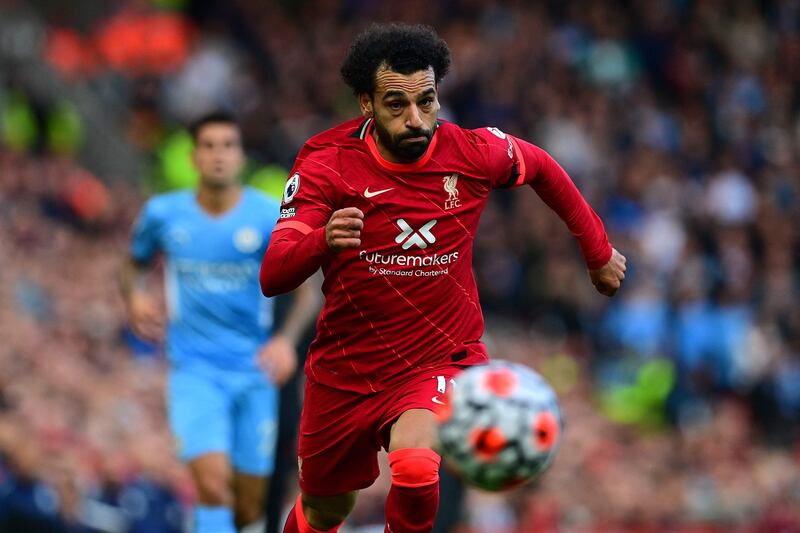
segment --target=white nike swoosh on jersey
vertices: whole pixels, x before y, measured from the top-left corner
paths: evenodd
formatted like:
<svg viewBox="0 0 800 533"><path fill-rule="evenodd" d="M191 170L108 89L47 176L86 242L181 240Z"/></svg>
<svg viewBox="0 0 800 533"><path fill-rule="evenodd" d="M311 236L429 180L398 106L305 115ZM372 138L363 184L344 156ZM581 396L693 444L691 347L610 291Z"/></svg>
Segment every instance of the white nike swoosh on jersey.
<svg viewBox="0 0 800 533"><path fill-rule="evenodd" d="M436 396L432 397L432 402L441 405L446 405L446 403L442 401Z"/></svg>
<svg viewBox="0 0 800 533"><path fill-rule="evenodd" d="M369 188L365 188L364 194L365 198L371 198L380 194L393 190L393 188L389 188L377 191L370 191Z"/></svg>

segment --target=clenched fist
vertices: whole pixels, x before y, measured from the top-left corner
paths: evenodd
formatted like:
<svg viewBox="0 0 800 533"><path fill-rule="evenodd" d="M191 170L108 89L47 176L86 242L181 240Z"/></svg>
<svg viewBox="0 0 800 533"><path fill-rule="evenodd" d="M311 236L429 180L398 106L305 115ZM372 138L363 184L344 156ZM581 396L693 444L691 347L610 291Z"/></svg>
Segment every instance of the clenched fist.
<svg viewBox="0 0 800 533"><path fill-rule="evenodd" d="M625 278L626 264L626 258L615 249L613 249L611 258L605 265L597 269L591 270L589 272L592 282L598 292L609 297L613 296L620 287L622 282Z"/></svg>
<svg viewBox="0 0 800 533"><path fill-rule="evenodd" d="M362 211L354 207L349 207L334 212L326 226L326 240L329 247L333 252L337 253L345 249L352 248L358 248L361 244L361 231L363 228L363 219L364 215Z"/></svg>

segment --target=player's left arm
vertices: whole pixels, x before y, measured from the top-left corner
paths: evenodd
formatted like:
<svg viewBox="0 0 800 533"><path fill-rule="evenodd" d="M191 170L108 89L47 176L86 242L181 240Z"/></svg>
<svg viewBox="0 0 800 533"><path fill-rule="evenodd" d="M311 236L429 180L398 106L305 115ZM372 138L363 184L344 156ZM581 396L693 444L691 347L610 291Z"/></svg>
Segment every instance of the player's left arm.
<svg viewBox="0 0 800 533"><path fill-rule="evenodd" d="M317 315L321 305L319 273L308 279L292 292L293 299L281 328L271 336L267 343L259 350L258 361L261 367L275 384L281 385L290 379L297 367L297 348L306 330Z"/></svg>
<svg viewBox="0 0 800 533"><path fill-rule="evenodd" d="M587 202L563 168L546 151L527 142L514 139L515 143L523 158L533 162L536 171L529 183L539 196L566 224L579 243L588 267L590 278L597 291L604 295L611 297L618 291L625 276L626 258L614 248L610 243L602 221Z"/></svg>
<svg viewBox="0 0 800 533"><path fill-rule="evenodd" d="M578 242L584 256L592 283L601 294L612 296L616 293L625 277L625 257L612 247L600 218L589 205L564 169L544 150L532 144L494 129L477 130L478 135L482 140L494 187L512 187L529 184L538 195L565 223Z"/></svg>

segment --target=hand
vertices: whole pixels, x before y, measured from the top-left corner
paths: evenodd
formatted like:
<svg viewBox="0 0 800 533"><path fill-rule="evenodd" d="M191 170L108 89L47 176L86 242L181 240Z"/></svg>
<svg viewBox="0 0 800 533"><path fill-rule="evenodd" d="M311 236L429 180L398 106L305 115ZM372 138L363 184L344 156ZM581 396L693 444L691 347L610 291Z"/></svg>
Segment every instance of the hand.
<svg viewBox="0 0 800 533"><path fill-rule="evenodd" d="M148 341L155 342L162 340L164 333L164 318L161 308L151 296L145 293L137 292L133 292L130 296L128 303L129 320L134 333L141 338Z"/></svg>
<svg viewBox="0 0 800 533"><path fill-rule="evenodd" d="M294 344L285 336L279 334L274 336L259 350L258 357L258 363L261 368L268 376L273 383L279 386L282 385L291 378L297 367L297 353Z"/></svg>
<svg viewBox="0 0 800 533"><path fill-rule="evenodd" d="M360 235L363 228L363 221L364 215L362 211L354 207L349 207L334 212L326 226L326 240L328 245L333 252L337 253L345 249L359 247L361 243Z"/></svg>
<svg viewBox="0 0 800 533"><path fill-rule="evenodd" d="M611 298L620 287L622 282L625 278L626 264L626 258L615 249L612 249L612 255L609 261L603 266L597 269L591 270L589 272L592 282L598 292Z"/></svg>

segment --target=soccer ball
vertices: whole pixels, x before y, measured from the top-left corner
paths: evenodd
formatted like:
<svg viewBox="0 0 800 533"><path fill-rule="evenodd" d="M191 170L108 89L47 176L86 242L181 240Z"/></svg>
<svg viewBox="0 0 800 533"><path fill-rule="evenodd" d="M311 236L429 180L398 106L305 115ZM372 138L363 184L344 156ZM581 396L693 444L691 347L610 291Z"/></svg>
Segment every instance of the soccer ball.
<svg viewBox="0 0 800 533"><path fill-rule="evenodd" d="M437 411L439 450L449 466L468 483L486 490L497 491L521 485L538 477L552 461L558 449L562 427L562 421L556 394L546 381L536 372L520 364L497 360L485 366L470 367L455 378L454 385L445 396L444 405Z"/></svg>

